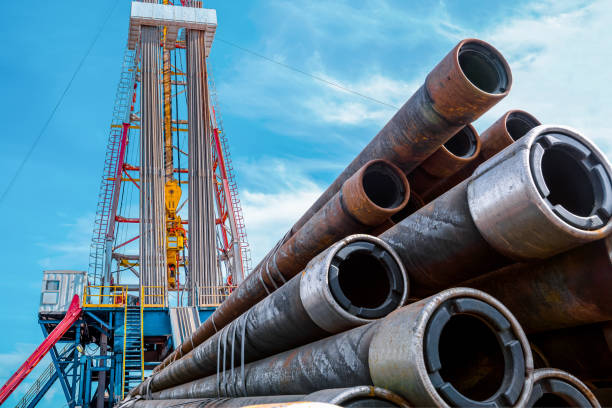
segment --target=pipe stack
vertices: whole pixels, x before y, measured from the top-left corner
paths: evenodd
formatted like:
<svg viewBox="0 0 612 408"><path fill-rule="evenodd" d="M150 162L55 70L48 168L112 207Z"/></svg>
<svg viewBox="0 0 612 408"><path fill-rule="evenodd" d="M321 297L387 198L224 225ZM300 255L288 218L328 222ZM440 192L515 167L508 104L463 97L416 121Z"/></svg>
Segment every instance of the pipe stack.
<svg viewBox="0 0 612 408"><path fill-rule="evenodd" d="M155 407L180 406L214 407L291 403L299 401L321 402L353 407L370 406L521 406L601 406L595 396L607 394L600 389L610 388L612 368L612 303L609 295L612 291L612 170L606 158L590 140L569 127L542 124L528 112L509 111L480 135L471 123L508 93L513 79L502 54L481 40L463 40L428 74L426 81L224 303L123 402L124 407Z"/></svg>

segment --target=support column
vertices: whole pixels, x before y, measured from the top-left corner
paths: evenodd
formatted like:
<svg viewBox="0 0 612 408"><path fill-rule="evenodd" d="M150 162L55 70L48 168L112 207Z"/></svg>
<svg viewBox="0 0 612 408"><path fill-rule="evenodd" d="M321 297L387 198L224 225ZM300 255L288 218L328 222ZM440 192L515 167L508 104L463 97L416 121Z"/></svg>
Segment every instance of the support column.
<svg viewBox="0 0 612 408"><path fill-rule="evenodd" d="M161 303L162 296L165 300L166 292L165 210L164 195L164 140L162 130L159 83L161 77L160 62L160 29L156 27L143 26L141 30L141 105L140 162L140 261L140 287L149 287L154 286L157 288L144 288L145 299L140 299L144 303Z"/></svg>
<svg viewBox="0 0 612 408"><path fill-rule="evenodd" d="M187 71L189 138L189 252L189 305L196 306L200 303L199 299L202 287L217 286L219 281L216 257L216 244L212 160L212 151L208 89L206 71L204 31L190 30L187 33Z"/></svg>

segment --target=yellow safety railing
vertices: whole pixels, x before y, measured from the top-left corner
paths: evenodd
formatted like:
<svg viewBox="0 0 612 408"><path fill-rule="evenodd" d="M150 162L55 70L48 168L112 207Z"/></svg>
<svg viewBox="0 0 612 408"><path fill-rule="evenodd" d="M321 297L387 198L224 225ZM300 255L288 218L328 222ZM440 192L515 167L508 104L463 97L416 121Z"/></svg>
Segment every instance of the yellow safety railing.
<svg viewBox="0 0 612 408"><path fill-rule="evenodd" d="M83 307L93 307L97 308L102 307L114 308L119 307L124 307L127 301L127 294L126 296L127 288L124 286L97 286L89 285L84 287L83 296Z"/></svg>
<svg viewBox="0 0 612 408"><path fill-rule="evenodd" d="M127 302L125 302L124 309L124 318L123 341L123 346L122 377L122 381L121 398L124 399L125 389L125 379L126 373L125 369L126 359L127 332Z"/></svg>
<svg viewBox="0 0 612 408"><path fill-rule="evenodd" d="M198 288L199 306L204 307L217 307L236 289L237 285L225 285L221 286L202 286Z"/></svg>
<svg viewBox="0 0 612 408"><path fill-rule="evenodd" d="M140 301L143 308L156 307L166 307L166 291L164 286L141 286Z"/></svg>

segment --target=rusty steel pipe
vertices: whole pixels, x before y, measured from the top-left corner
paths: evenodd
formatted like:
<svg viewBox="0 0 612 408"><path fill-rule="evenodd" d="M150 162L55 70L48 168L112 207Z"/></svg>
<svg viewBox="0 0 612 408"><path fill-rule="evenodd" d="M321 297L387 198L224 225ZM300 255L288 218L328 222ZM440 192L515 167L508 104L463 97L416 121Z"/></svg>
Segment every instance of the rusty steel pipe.
<svg viewBox="0 0 612 408"><path fill-rule="evenodd" d="M151 394L152 399L228 397L288 394L304 394L328 387L346 387L366 384L382 387L398 394L414 405L446 407L460 405L482 407L494 405L523 405L531 394L533 363L528 342L517 321L501 303L485 293L470 288L453 288L397 310L383 319L274 356L245 365L243 373L240 369L230 370Z"/></svg>
<svg viewBox="0 0 612 408"><path fill-rule="evenodd" d="M532 393L526 407L568 407L597 408L601 407L595 396L584 383L574 376L566 372L556 369L537 369L534 374L534 384Z"/></svg>
<svg viewBox="0 0 612 408"><path fill-rule="evenodd" d="M535 127L541 125L538 119L527 112L520 110L510 110L503 115L480 135L481 145L479 155L453 174L446 178L429 190L425 201L429 202L439 196L464 180L471 176L477 167L522 137Z"/></svg>
<svg viewBox="0 0 612 408"><path fill-rule="evenodd" d="M609 384L612 380L612 322L587 325L535 334L529 337L531 342L535 361L535 355L546 366L555 367L569 372L588 383L597 386L602 383Z"/></svg>
<svg viewBox="0 0 612 408"><path fill-rule="evenodd" d="M366 324L385 316L405 303L408 293L408 280L404 269L396 254L378 238L358 233L343 239L312 259L304 270L284 285L198 346L185 357L176 361L150 377L135 390L132 395L158 391L240 365L267 357L360 325Z"/></svg>
<svg viewBox="0 0 612 408"><path fill-rule="evenodd" d="M408 179L410 184L412 193L417 195L426 202L431 201L430 192L438 185L478 157L480 153L481 145L480 138L476 130L472 125L469 124L454 135L408 175Z"/></svg>
<svg viewBox="0 0 612 408"><path fill-rule="evenodd" d="M404 207L408 201L410 193L409 185L403 172L394 165L384 160L374 160L367 163L344 183L341 190L297 233L280 246L274 253L256 267L253 271L194 333L156 368L156 372L186 354L243 313L305 268L308 262L316 255L340 239L355 233L365 232L382 223Z"/></svg>
<svg viewBox="0 0 612 408"><path fill-rule="evenodd" d="M291 230L294 234L340 189L345 180L352 176L363 164L372 159L383 158L392 162L408 173L414 169L463 127L475 120L506 96L511 88L512 80L510 68L502 55L491 45L483 41L475 39L467 39L458 43L427 76L425 82L391 119L367 146L358 155L296 223Z"/></svg>
<svg viewBox="0 0 612 408"><path fill-rule="evenodd" d="M346 388L325 389L306 395L282 395L249 397L225 398L184 399L160 400L134 400L130 403L121 406L118 408L152 408L175 407L229 408L265 404L276 404L294 402L314 402L332 404L343 407L354 408L364 407L409 408L408 402L400 396L388 390L372 386L357 386Z"/></svg>
<svg viewBox="0 0 612 408"><path fill-rule="evenodd" d="M548 259L536 262L515 264L460 284L482 290L501 300L515 315L527 333L577 326L612 320L612 303L609 298L612 290L612 236L607 238L582 246Z"/></svg>
<svg viewBox="0 0 612 408"><path fill-rule="evenodd" d="M411 282L411 295L421 297L516 262L547 258L587 242L603 238L609 234L612 228L610 217L612 210L612 186L610 165L605 157L590 141L569 128L556 126L539 126L498 154L478 167L472 176L380 235L401 257Z"/></svg>

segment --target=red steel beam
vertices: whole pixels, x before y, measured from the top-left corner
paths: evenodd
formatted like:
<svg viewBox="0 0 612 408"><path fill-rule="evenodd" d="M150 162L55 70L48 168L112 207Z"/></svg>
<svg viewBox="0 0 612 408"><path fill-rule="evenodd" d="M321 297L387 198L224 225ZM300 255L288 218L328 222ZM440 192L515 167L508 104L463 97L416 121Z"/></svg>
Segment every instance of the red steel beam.
<svg viewBox="0 0 612 408"><path fill-rule="evenodd" d="M80 303L79 295L75 295L65 316L62 320L40 345L32 354L9 379L0 391L0 405L2 405L11 394L35 367L40 361L49 351L63 336L80 316L82 309Z"/></svg>

